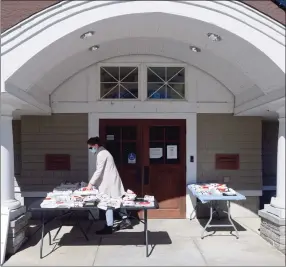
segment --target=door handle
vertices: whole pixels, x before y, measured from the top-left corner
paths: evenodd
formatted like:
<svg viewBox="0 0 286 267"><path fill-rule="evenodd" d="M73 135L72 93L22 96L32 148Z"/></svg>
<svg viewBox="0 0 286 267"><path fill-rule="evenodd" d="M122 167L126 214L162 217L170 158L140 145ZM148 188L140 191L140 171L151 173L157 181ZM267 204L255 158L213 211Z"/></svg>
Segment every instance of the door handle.
<svg viewBox="0 0 286 267"><path fill-rule="evenodd" d="M149 183L149 166L144 166L144 185L148 185Z"/></svg>

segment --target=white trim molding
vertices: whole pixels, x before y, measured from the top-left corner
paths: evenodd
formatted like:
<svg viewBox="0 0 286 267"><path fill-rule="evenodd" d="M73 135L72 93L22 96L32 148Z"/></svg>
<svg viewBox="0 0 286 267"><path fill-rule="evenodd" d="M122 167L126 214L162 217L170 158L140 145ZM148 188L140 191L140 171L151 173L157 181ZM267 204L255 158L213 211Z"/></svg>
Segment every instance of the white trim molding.
<svg viewBox="0 0 286 267"><path fill-rule="evenodd" d="M268 105L276 101L278 101L281 99L285 98L285 88L281 88L273 91L268 94L262 96L252 100L248 102L241 105L235 107L234 110L234 114L237 115L241 115L248 111L253 109L258 108L264 105Z"/></svg>
<svg viewBox="0 0 286 267"><path fill-rule="evenodd" d="M52 109L53 113L103 113L110 114L110 116L114 116L119 117L129 116L129 112L133 114L140 114L135 116L139 116L143 117L152 116L162 116L162 114L165 116L174 114L178 118L180 114L185 117L187 113L233 113L233 103L192 103L185 101L180 100L178 101L142 101L134 100L129 101L123 100L119 101L107 100L102 101L92 102L87 103L79 102L54 102L52 105Z"/></svg>
<svg viewBox="0 0 286 267"><path fill-rule="evenodd" d="M6 83L6 91L10 93L12 95L16 97L20 100L29 105L34 109L44 114L49 115L51 114L51 107L37 100L27 92L24 91L12 84L8 83Z"/></svg>

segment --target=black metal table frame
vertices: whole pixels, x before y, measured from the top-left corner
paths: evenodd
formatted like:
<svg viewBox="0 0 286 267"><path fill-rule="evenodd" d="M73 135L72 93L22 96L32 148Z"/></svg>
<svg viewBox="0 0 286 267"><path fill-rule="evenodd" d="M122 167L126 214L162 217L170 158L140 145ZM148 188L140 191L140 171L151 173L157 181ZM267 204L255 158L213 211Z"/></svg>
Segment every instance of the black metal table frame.
<svg viewBox="0 0 286 267"><path fill-rule="evenodd" d="M69 220L75 213L80 212L87 211L92 217L91 224L93 224L96 220L91 211L91 209L85 209L87 208L80 210L79 208L75 209L69 209L65 208L61 209L62 208L58 208L54 209L49 209L37 210L41 212L41 236L40 253L40 257L42 260L43 256L43 242L45 234L45 226L49 223L53 221L64 217L68 215L69 215ZM68 211L63 214L56 216L51 219L47 220L45 220L45 213L50 211L54 211L57 210ZM76 221L76 225L80 230L87 241L89 241L89 240L86 233L82 227L79 221L78 216L74 216L77 218ZM61 220L61 224L56 233L53 239L53 241L55 240L61 229L63 225L63 223ZM49 239L49 245L52 245L51 235L50 231L48 231ZM90 225L88 229L89 231L89 229L91 225Z"/></svg>
<svg viewBox="0 0 286 267"><path fill-rule="evenodd" d="M115 210L113 211L117 212L122 215L129 216L127 217L132 218L144 224L144 243L146 250L146 257L150 256L149 255L149 246L148 229L148 209L144 208L146 209L143 209L143 220L137 218L130 215L131 214L126 214L122 212L119 210ZM124 207L125 209L127 208L125 207Z"/></svg>
<svg viewBox="0 0 286 267"><path fill-rule="evenodd" d="M88 209L86 207L82 209L80 208L69 208L71 209L63 208L53 208L35 209L35 211L40 211L41 213L41 233L40 256L41 260L43 257L43 242L45 234L45 226L49 223L53 221L64 217L68 215L69 215L69 220L73 214L77 215L76 214L77 212L81 212L86 211L91 215L92 219L87 231L88 232L91 226L96 220L91 211L95 208ZM144 208L143 211L144 217L143 215L143 220L137 218L129 215L130 214L123 213L122 211L113 209L113 211L118 213L129 217L135 219L144 224L144 242L146 249L146 257L150 256L149 255L149 250L148 227L148 208ZM56 216L51 219L47 220L45 220L45 213L48 212L53 211L57 211L68 211L63 214ZM87 234L82 227L79 221L78 216L74 216L77 218L75 226L79 227L80 230L87 241L89 241ZM63 224L61 220L61 224L56 233L53 239L53 241L54 241L62 228ZM49 239L49 245L52 245L52 240L50 231L48 231ZM133 208L123 207L127 210L134 210L134 208L132 209ZM135 208L135 210L140 210L136 208Z"/></svg>

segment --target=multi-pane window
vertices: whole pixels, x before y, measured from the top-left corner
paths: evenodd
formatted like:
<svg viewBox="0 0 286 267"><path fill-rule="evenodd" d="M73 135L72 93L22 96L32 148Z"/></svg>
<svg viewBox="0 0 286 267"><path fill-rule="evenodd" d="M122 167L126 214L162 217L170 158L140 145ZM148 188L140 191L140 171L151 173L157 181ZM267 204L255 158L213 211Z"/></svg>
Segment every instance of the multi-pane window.
<svg viewBox="0 0 286 267"><path fill-rule="evenodd" d="M154 149L161 152L157 157L150 157L150 165L157 164L179 164L180 162L181 135L181 128L178 126L152 126L149 130L149 148Z"/></svg>
<svg viewBox="0 0 286 267"><path fill-rule="evenodd" d="M137 162L138 162L139 152L138 154L137 147L137 127L135 126L107 126L106 129L106 134L107 138L105 146L107 150L111 153L117 166L124 165L128 164L128 155L131 153L135 154L137 158Z"/></svg>
<svg viewBox="0 0 286 267"><path fill-rule="evenodd" d="M100 72L100 95L101 99L138 99L138 67L101 67Z"/></svg>
<svg viewBox="0 0 286 267"><path fill-rule="evenodd" d="M147 81L148 99L185 99L185 68L181 67L147 67Z"/></svg>

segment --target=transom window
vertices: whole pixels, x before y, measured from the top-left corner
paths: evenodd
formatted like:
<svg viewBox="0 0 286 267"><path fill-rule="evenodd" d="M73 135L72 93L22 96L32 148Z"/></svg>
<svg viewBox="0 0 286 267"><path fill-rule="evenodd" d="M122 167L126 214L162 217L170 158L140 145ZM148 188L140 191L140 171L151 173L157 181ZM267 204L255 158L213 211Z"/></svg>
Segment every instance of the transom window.
<svg viewBox="0 0 286 267"><path fill-rule="evenodd" d="M181 67L148 67L147 72L148 78L147 76L147 81L148 99L185 99L185 68Z"/></svg>
<svg viewBox="0 0 286 267"><path fill-rule="evenodd" d="M138 67L101 67L100 72L100 95L101 99L138 99Z"/></svg>

